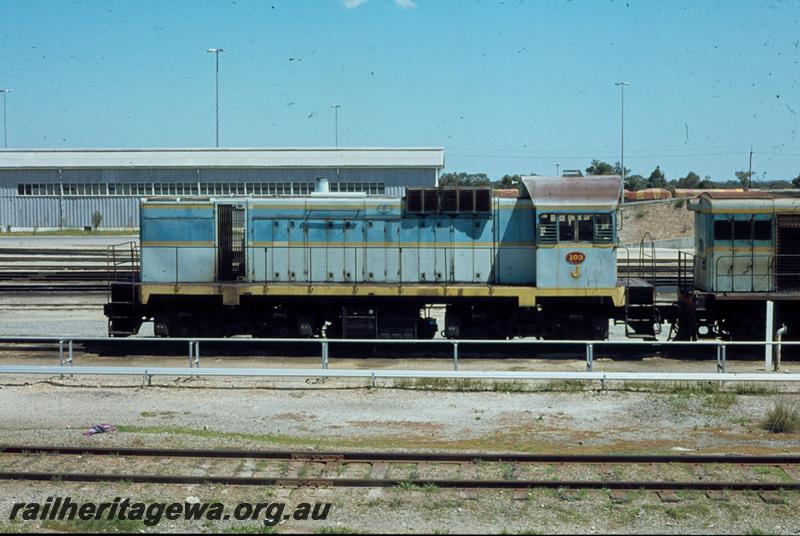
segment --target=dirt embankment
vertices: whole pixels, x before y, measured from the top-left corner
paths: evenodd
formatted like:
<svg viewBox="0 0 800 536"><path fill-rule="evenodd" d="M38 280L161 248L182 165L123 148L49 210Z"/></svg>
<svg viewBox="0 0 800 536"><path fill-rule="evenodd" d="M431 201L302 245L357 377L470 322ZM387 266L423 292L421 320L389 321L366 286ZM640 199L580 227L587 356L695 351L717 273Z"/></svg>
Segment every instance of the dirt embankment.
<svg viewBox="0 0 800 536"><path fill-rule="evenodd" d="M625 205L621 208L622 218L622 228L619 234L621 243L638 243L648 232L653 240L672 239L690 237L694 235L694 213L687 210L685 198L667 202L649 203L638 203Z"/></svg>

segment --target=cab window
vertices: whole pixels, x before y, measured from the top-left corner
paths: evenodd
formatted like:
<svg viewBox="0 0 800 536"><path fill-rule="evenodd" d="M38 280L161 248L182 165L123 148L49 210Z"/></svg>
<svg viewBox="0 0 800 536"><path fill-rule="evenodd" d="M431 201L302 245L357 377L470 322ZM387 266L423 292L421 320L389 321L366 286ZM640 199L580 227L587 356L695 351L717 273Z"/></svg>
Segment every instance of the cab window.
<svg viewBox="0 0 800 536"><path fill-rule="evenodd" d="M558 217L559 242L575 241L575 216L563 214Z"/></svg>
<svg viewBox="0 0 800 536"><path fill-rule="evenodd" d="M732 240L743 241L768 241L772 239L772 220L716 220L713 225L714 241L728 241Z"/></svg>
<svg viewBox="0 0 800 536"><path fill-rule="evenodd" d="M732 222L729 220L718 220L714 222L714 237L715 241L720 240L731 240L733 235L732 226Z"/></svg>
<svg viewBox="0 0 800 536"><path fill-rule="evenodd" d="M570 242L612 243L613 239L613 227L611 214L540 214L538 222L538 242L543 243Z"/></svg>
<svg viewBox="0 0 800 536"><path fill-rule="evenodd" d="M754 222L753 233L753 239L755 240L768 241L772 239L772 220L758 220Z"/></svg>

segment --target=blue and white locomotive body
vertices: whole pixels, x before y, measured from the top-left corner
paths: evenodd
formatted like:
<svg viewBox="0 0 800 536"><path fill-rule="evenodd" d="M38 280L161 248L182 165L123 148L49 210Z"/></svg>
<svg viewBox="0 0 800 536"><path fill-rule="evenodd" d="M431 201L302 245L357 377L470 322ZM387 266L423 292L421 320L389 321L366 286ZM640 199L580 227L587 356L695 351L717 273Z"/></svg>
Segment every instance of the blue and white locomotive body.
<svg viewBox="0 0 800 536"><path fill-rule="evenodd" d="M688 208L695 213L695 244L692 289L698 304L698 324L711 336L719 336L743 340L755 340L763 337L766 324L766 301L775 304L776 325L785 322L790 326L790 333L797 333L800 306L800 198L758 191L743 192L707 192L690 202Z"/></svg>
<svg viewBox="0 0 800 536"><path fill-rule="evenodd" d="M625 288L617 284L615 214L620 178L612 177L572 179L527 177L518 197L495 196L490 188L411 188L404 198L320 192L302 197L236 198L195 198L141 201L141 277L136 284L136 316L115 314L113 305L107 308L111 334L123 335L137 332L141 321L154 320L159 335L200 335L250 333L261 336L432 337L438 330L433 320L421 313L431 306L446 306L444 335L452 337L488 337L576 335L604 338L615 309L623 305Z"/></svg>

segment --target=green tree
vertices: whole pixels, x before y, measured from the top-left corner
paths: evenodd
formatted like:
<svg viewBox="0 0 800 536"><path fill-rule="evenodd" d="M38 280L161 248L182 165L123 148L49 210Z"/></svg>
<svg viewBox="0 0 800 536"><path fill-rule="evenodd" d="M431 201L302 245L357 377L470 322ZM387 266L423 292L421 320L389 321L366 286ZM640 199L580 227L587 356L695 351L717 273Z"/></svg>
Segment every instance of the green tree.
<svg viewBox="0 0 800 536"><path fill-rule="evenodd" d="M618 160L614 165L613 169L615 175L618 175L623 176L621 163ZM625 176L629 175L631 170L629 168L625 168L625 172L624 174Z"/></svg>
<svg viewBox="0 0 800 536"><path fill-rule="evenodd" d="M439 186L488 186L493 183L485 173L471 173L461 172L459 173L445 173L439 176Z"/></svg>
<svg viewBox="0 0 800 536"><path fill-rule="evenodd" d="M736 177L740 182L744 188L748 188L751 184L752 172L738 171L734 173Z"/></svg>
<svg viewBox="0 0 800 536"><path fill-rule="evenodd" d="M584 170L590 175L615 175L615 168L609 163L597 160L592 160L591 165Z"/></svg>
<svg viewBox="0 0 800 536"><path fill-rule="evenodd" d="M505 174L500 180L493 183L493 186L497 188L510 189L517 188L521 181L521 176L516 174L512 175Z"/></svg>
<svg viewBox="0 0 800 536"><path fill-rule="evenodd" d="M96 211L92 214L91 218L92 226L96 231L99 228L102 222L103 216L101 212L97 211Z"/></svg>
<svg viewBox="0 0 800 536"><path fill-rule="evenodd" d="M701 181L700 176L690 170L686 176L681 178L677 180L676 185L677 188L688 189L695 189L700 187Z"/></svg>
<svg viewBox="0 0 800 536"><path fill-rule="evenodd" d="M626 176L625 181L625 189L632 191L637 191L642 189L646 187L646 179L640 175L637 174L635 175Z"/></svg>
<svg viewBox="0 0 800 536"><path fill-rule="evenodd" d="M647 181L647 188L665 188L667 184L666 175L660 170L660 166L657 166L650 175Z"/></svg>

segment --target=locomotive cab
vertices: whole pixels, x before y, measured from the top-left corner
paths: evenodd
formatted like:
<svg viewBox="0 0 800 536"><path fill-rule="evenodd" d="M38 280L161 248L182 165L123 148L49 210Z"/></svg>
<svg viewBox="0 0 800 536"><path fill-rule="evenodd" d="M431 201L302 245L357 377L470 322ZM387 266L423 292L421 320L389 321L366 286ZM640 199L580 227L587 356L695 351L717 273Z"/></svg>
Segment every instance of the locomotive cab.
<svg viewBox="0 0 800 536"><path fill-rule="evenodd" d="M800 309L800 198L757 191L744 192L706 192L689 203L689 209L695 213L695 242L693 291L696 301L701 305L700 326L708 335L743 340L758 340L764 337L766 326L766 301L775 302L776 326L786 321L790 333L796 335L800 328L795 319Z"/></svg>

